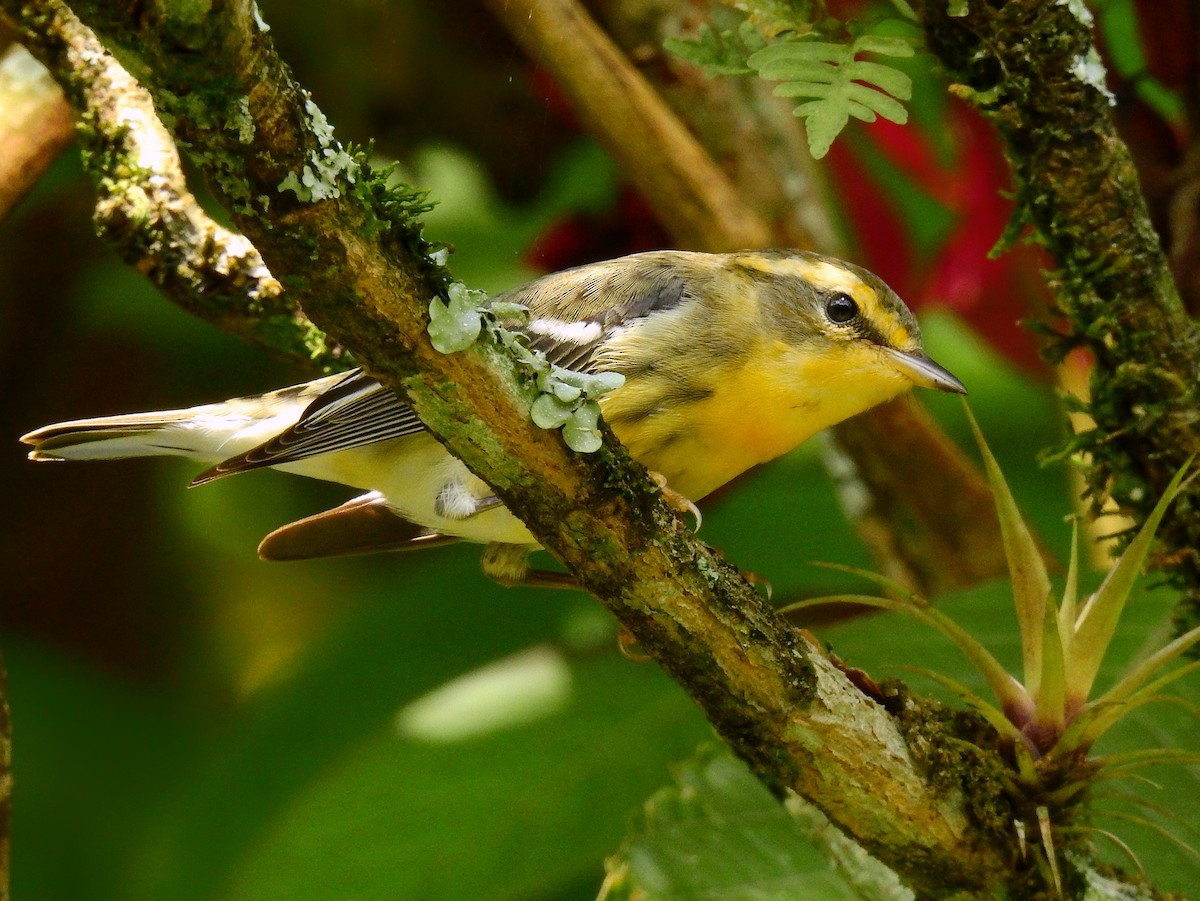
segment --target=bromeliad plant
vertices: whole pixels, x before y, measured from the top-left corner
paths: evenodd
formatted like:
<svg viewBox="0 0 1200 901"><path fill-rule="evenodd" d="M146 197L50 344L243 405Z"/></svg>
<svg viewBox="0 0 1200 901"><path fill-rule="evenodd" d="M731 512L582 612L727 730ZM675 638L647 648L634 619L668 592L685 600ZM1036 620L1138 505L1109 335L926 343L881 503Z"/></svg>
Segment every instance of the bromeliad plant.
<svg viewBox="0 0 1200 901"><path fill-rule="evenodd" d="M1155 531L1167 507L1180 492L1188 465L1175 475L1162 498L1095 593L1081 601L1078 595L1078 535L1074 536L1071 559L1062 598L1056 606L1051 597L1051 585L1041 553L1018 508L997 463L968 408L967 413L983 458L997 507L1011 578L1022 647L1023 680L1011 675L984 645L942 612L890 579L853 568L834 566L882 585L891 597L844 595L807 600L792 607L796 609L832 603L854 603L903 612L933 627L952 641L982 675L995 698L994 704L940 673L921 671L958 694L995 728L1013 764L1013 787L1036 804L1040 830L1050 850L1049 810L1062 811L1086 799L1089 779L1104 762L1110 772L1167 760L1197 762L1191 756L1168 750L1140 752L1127 760L1089 761L1087 752L1106 731L1139 706L1163 699L1162 689L1200 666L1199 660L1163 673L1164 668L1200 641L1199 626L1149 655L1104 692L1092 697L1097 674L1132 588L1152 546ZM1048 857L1057 881L1057 869L1052 852Z"/></svg>

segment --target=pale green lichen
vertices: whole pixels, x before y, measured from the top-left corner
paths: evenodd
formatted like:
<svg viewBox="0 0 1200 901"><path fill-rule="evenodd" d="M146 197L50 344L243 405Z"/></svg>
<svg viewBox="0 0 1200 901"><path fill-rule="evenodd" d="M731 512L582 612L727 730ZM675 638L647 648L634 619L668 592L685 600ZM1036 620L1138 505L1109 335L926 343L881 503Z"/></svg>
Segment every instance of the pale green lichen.
<svg viewBox="0 0 1200 901"><path fill-rule="evenodd" d="M580 453L593 453L602 447L602 435L598 423L601 410L597 401L604 394L624 384L624 376L615 372L581 373L551 364L544 356L527 348L519 340L512 342L518 347L517 358L529 369L536 373L539 394L531 407L531 418L539 427L551 429L560 428L567 446Z"/></svg>
<svg viewBox="0 0 1200 901"><path fill-rule="evenodd" d="M1106 97L1110 105L1116 105L1116 98L1108 88L1106 81L1106 69L1094 45L1089 44L1087 51L1077 57L1071 67L1071 74L1079 80L1090 85ZM1083 0L1058 0L1058 5L1066 7L1069 11L1089 32L1094 25L1094 15Z"/></svg>
<svg viewBox="0 0 1200 901"><path fill-rule="evenodd" d="M1084 0L1058 0L1059 5L1066 6L1069 10L1086 28L1090 29L1094 22L1094 17Z"/></svg>
<svg viewBox="0 0 1200 901"><path fill-rule="evenodd" d="M1107 88L1106 69L1103 62L1094 45L1089 45L1087 51L1076 58L1071 69L1071 74L1078 79L1091 86L1105 96L1110 106L1116 106L1116 96Z"/></svg>
<svg viewBox="0 0 1200 901"><path fill-rule="evenodd" d="M434 348L444 355L464 350L475 343L483 327L483 303L487 296L484 292L467 289L461 282L453 282L447 291L448 300L444 302L440 297L431 298L428 309L430 321L427 330Z"/></svg>
<svg viewBox="0 0 1200 901"><path fill-rule="evenodd" d="M236 111L229 124L232 130L236 131L239 143L249 145L254 142L256 131L255 121L250 111L248 96L241 96L236 101Z"/></svg>
<svg viewBox="0 0 1200 901"><path fill-rule="evenodd" d="M281 192L292 191L300 201L314 202L341 197L343 179L351 185L356 182L361 168L358 161L340 145L334 137L333 127L320 109L305 91L305 109L309 116L310 133L317 139L318 147L309 154L308 161L299 174L291 172L276 188Z"/></svg>
<svg viewBox="0 0 1200 901"><path fill-rule="evenodd" d="M568 446L580 453L592 453L600 449L604 440L598 424L600 413L598 397L624 384L624 376L614 372L582 373L554 365L541 353L527 347L525 335L504 326L519 327L527 320L528 310L523 305L505 302L488 305L485 293L468 289L458 281L447 288L447 301L435 296L429 303L430 324L428 330L432 345L441 353L451 353L464 350L476 342L485 328L497 343L506 348L519 366L535 379L538 393L530 408L531 420L541 428L560 429Z"/></svg>
<svg viewBox="0 0 1200 901"><path fill-rule="evenodd" d="M256 27L258 28L259 32L265 34L271 30L269 25L263 18L257 3L252 3L252 13Z"/></svg>

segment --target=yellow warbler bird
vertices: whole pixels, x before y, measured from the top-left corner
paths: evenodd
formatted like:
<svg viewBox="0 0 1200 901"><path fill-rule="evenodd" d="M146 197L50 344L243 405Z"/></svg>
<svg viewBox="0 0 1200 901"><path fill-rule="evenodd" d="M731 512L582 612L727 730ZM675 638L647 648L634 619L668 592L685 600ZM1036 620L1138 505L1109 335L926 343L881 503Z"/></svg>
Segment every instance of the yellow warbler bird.
<svg viewBox="0 0 1200 901"><path fill-rule="evenodd" d="M963 384L924 353L916 320L900 298L876 276L852 264L809 252L778 250L721 254L675 251L641 253L545 276L492 299L529 308L522 328L530 345L558 366L587 373L620 372L625 383L599 398L604 418L634 457L685 499L698 500L751 467L787 453L817 432L917 386L964 393ZM437 442L402 399L357 369L256 396L186 409L78 420L51 425L22 436L33 460L102 459L178 454L216 464L193 483L267 466L370 491L344 505L280 528L259 545L263 559L286 560L421 547L459 539L487 544L482 569L502 584L570 585L569 577L530 569L527 556L538 544L523 524L495 498L490 488Z"/></svg>

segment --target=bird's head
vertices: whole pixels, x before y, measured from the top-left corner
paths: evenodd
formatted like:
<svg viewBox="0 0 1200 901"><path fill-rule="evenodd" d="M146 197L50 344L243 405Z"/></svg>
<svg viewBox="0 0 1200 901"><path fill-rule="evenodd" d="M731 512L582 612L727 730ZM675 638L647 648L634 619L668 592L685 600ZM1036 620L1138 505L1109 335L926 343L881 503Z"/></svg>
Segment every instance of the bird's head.
<svg viewBox="0 0 1200 901"><path fill-rule="evenodd" d="M733 259L731 268L744 270L755 282L761 310L760 321L771 337L776 352L790 361L792 370L806 385L827 385L829 392L858 396L864 409L898 394L914 385L948 392L967 393L963 383L924 353L918 322L900 297L876 275L853 264L816 254L796 251L771 251L743 255Z"/></svg>

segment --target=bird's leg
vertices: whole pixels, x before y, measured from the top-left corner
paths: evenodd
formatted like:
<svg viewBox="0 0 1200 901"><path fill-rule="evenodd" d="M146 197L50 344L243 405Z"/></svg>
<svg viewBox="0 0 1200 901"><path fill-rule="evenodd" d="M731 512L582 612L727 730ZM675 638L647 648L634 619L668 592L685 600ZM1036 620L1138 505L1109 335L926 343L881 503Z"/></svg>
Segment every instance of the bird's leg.
<svg viewBox="0 0 1200 901"><path fill-rule="evenodd" d="M536 548L532 546L494 542L486 545L481 560L481 568L485 575L505 587L526 586L549 588L581 590L574 577L567 573L536 569L530 566L529 555Z"/></svg>
<svg viewBox="0 0 1200 901"><path fill-rule="evenodd" d="M671 507L679 512L689 514L694 518L695 524L694 531L698 532L702 524L703 518L700 510L690 499L670 488L666 477L658 472L650 471L649 475L661 491L664 499Z"/></svg>
<svg viewBox="0 0 1200 901"><path fill-rule="evenodd" d="M535 569L530 566L528 556L537 546L493 542L486 545L481 560L481 568L485 575L505 587L526 586L567 589L578 589L578 584L570 574ZM502 502L493 495L481 497L473 493L463 480L451 480L440 489L435 502L435 512L442 517L459 520L471 517L501 506Z"/></svg>
<svg viewBox="0 0 1200 901"><path fill-rule="evenodd" d="M527 545L491 543L486 546L481 559L481 568L486 575L505 587L526 586L549 588L582 590L570 574L536 569L529 565L528 557L533 548ZM617 647L621 654L630 660L642 662L652 659L638 648L636 638L623 626L619 626L617 637Z"/></svg>

